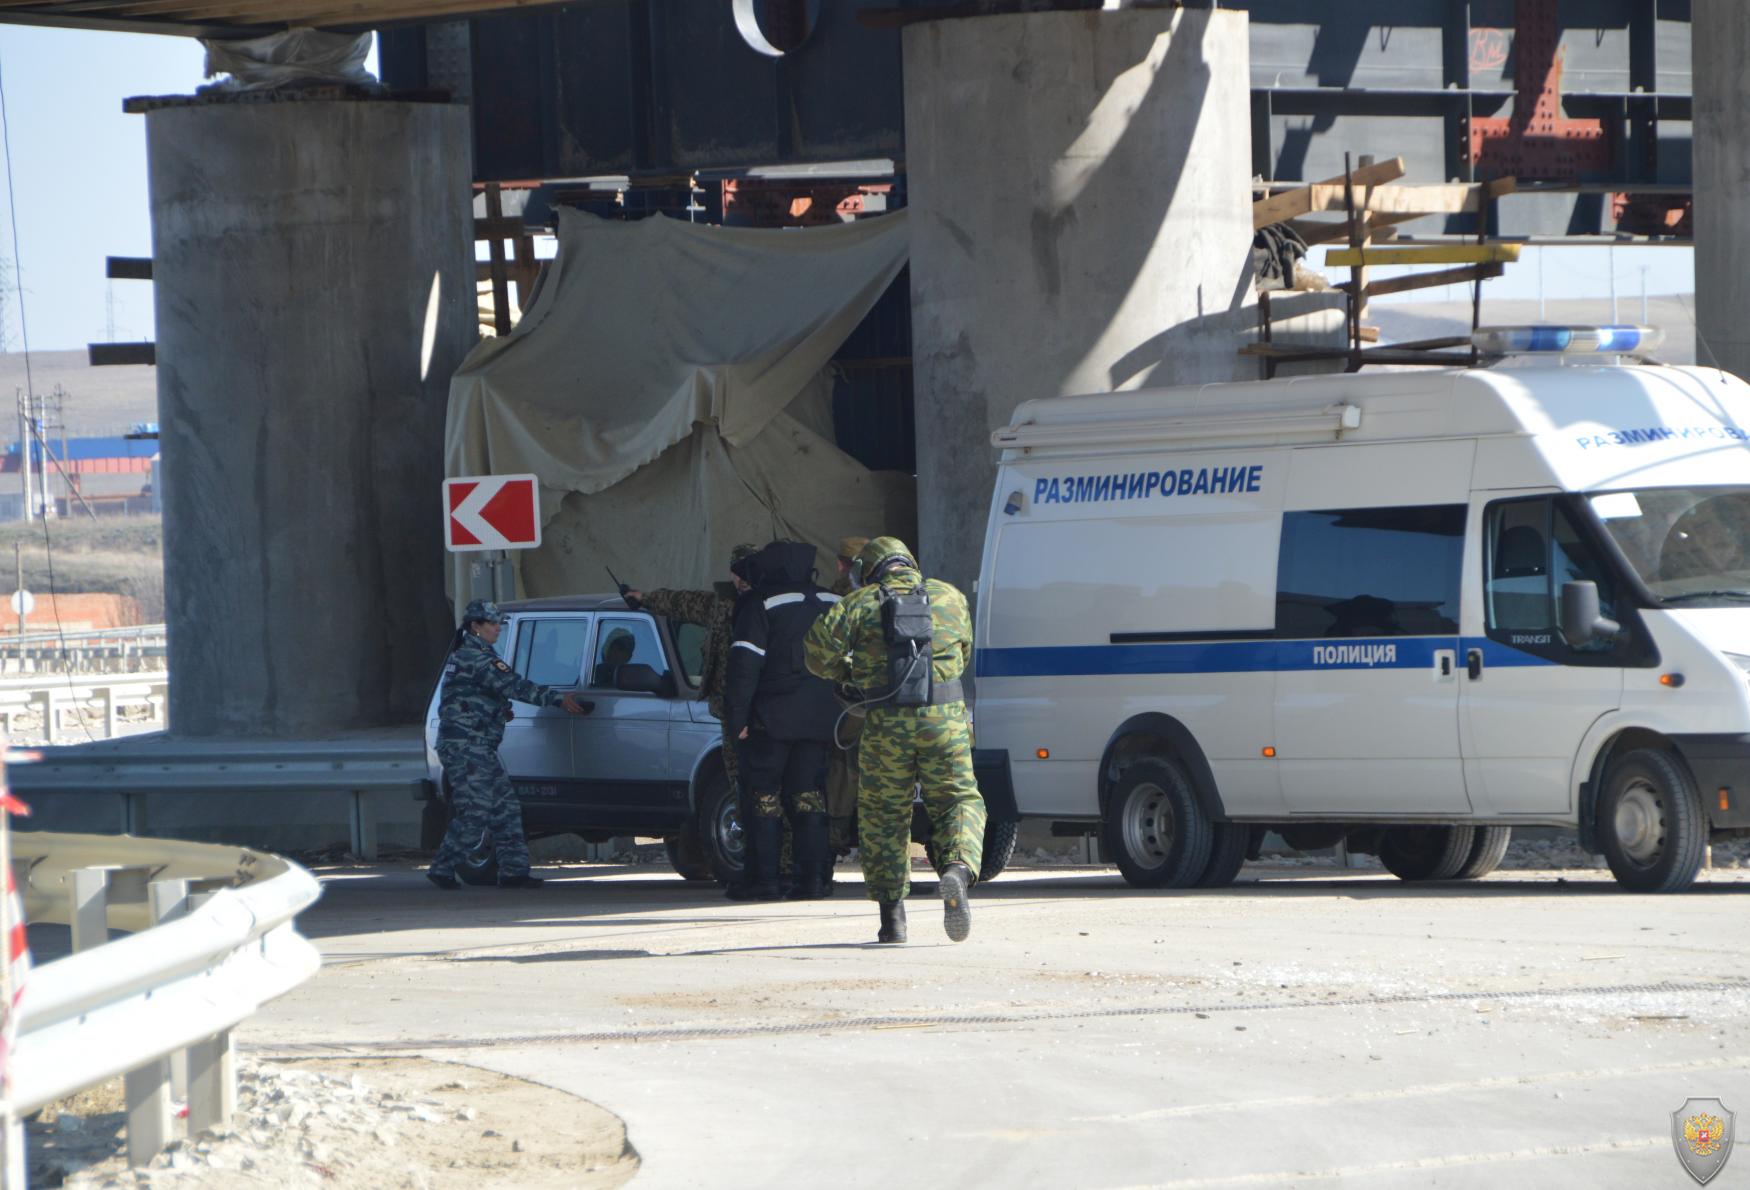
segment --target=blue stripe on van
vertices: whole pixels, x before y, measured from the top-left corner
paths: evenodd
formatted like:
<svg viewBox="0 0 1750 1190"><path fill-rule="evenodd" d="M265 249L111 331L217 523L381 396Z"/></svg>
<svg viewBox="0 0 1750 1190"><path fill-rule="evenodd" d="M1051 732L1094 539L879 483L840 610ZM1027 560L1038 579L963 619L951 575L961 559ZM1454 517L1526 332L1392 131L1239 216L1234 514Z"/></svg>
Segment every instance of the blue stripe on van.
<svg viewBox="0 0 1750 1190"><path fill-rule="evenodd" d="M1288 640L1115 644L1076 646L991 648L978 650L974 666L978 677L1084 676L1154 674L1179 674L1432 668L1437 650L1457 650L1456 664L1463 668L1466 649L1481 648L1485 667L1548 665L1552 662L1481 637L1393 637L1320 640Z"/></svg>

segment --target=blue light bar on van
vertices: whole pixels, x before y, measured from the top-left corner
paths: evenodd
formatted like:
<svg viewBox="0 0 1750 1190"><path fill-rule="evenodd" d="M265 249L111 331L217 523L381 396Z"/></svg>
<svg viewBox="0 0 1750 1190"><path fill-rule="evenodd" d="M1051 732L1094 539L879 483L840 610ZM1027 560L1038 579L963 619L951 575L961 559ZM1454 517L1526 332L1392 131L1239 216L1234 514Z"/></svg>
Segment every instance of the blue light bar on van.
<svg viewBox="0 0 1750 1190"><path fill-rule="evenodd" d="M1481 327L1471 335L1474 346L1484 354L1501 355L1540 353L1578 354L1644 354L1655 350L1664 341L1664 332L1658 328L1633 325L1571 326L1536 326Z"/></svg>

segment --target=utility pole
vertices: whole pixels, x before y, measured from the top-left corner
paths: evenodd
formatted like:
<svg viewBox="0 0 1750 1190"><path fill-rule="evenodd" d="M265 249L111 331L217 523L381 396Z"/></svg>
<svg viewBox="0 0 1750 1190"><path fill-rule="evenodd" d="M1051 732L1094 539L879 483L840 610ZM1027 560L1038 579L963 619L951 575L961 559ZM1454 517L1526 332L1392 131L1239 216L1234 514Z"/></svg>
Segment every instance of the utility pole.
<svg viewBox="0 0 1750 1190"><path fill-rule="evenodd" d="M34 439L28 423L29 418L23 389L15 390L19 422L19 447L21 456L20 467L22 487L24 518L27 522L34 522L34 514L31 455Z"/></svg>
<svg viewBox="0 0 1750 1190"><path fill-rule="evenodd" d="M15 590L18 594L17 613L18 635L22 671L23 639L25 632L25 622L24 601L22 595L24 589L21 555L21 543L15 542L14 546L16 583Z"/></svg>

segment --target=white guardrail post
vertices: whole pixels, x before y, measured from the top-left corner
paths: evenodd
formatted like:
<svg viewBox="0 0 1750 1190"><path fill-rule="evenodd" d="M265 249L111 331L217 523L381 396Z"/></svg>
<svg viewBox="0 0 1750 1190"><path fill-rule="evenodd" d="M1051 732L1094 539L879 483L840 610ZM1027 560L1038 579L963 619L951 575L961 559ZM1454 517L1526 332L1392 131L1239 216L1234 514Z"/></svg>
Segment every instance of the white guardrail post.
<svg viewBox="0 0 1750 1190"><path fill-rule="evenodd" d="M12 1067L13 1107L21 1115L119 1074L124 1076L129 1164L146 1165L173 1139L173 1069L186 1089L189 1135L229 1126L236 1100L233 1029L266 1002L292 989L320 968L319 953L294 929L293 918L320 896L320 886L303 868L275 855L240 848L160 839L33 832L12 834L12 849L27 921L70 925L74 953L32 970L24 989ZM129 932L111 942L111 928Z"/></svg>

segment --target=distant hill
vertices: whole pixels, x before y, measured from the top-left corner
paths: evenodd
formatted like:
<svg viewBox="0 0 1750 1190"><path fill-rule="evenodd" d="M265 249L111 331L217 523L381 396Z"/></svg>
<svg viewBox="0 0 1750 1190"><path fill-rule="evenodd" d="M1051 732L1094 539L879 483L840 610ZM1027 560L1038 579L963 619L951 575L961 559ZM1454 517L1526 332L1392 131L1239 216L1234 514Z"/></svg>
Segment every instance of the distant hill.
<svg viewBox="0 0 1750 1190"><path fill-rule="evenodd" d="M1469 333L1472 309L1468 301L1442 301L1393 303L1381 301L1370 305L1366 321L1380 327L1382 345ZM1485 286L1482 325L1520 325L1540 323L1586 325L1611 323L1609 298L1550 301L1541 320L1536 300L1490 300ZM1697 363L1693 295L1649 297L1648 323L1665 331L1665 343L1655 354L1663 362L1675 364ZM1632 324L1640 321L1639 296L1618 303L1619 321Z"/></svg>
<svg viewBox="0 0 1750 1190"><path fill-rule="evenodd" d="M84 351L33 352L30 357L31 384L37 393L51 392L58 383L65 392L65 418L70 436L121 434L137 422L157 422L156 369L149 366L122 366L90 367ZM17 439L16 392L24 388L26 373L24 355L19 352L0 353L0 443L10 443Z"/></svg>

